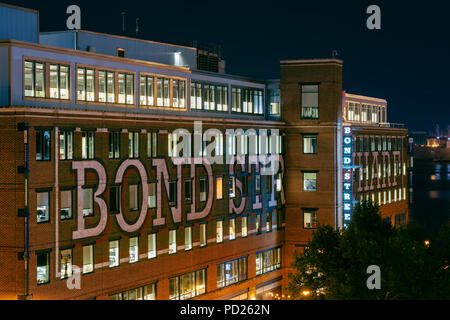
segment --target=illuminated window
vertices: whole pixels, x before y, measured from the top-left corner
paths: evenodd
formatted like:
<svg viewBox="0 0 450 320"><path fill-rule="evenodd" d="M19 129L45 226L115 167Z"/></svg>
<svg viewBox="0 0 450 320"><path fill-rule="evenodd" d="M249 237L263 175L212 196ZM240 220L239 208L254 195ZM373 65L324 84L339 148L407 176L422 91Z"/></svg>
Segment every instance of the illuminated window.
<svg viewBox="0 0 450 320"><path fill-rule="evenodd" d="M61 259L61 279L65 279L70 277L73 275L72 260L72 249L65 249L67 250L62 250L60 251Z"/></svg>
<svg viewBox="0 0 450 320"><path fill-rule="evenodd" d="M242 237L244 238L248 236L248 226L247 221L248 223L248 218L247 216L243 216L242 219L242 227L241 225L242 231Z"/></svg>
<svg viewBox="0 0 450 320"><path fill-rule="evenodd" d="M55 99L62 99L69 100L69 91L70 86L69 75L70 74L69 70L69 66L62 65L56 64L50 64L49 70L50 72L50 98Z"/></svg>
<svg viewBox="0 0 450 320"><path fill-rule="evenodd" d="M45 64L33 61L25 61L24 70L24 95L27 97L31 97L46 98L46 89Z"/></svg>
<svg viewBox="0 0 450 320"><path fill-rule="evenodd" d="M69 160L73 159L73 132L69 131L60 131L59 134L59 159L62 160Z"/></svg>
<svg viewBox="0 0 450 320"><path fill-rule="evenodd" d="M279 115L280 113L280 90L278 89L276 90L270 90L269 93L270 113L272 115Z"/></svg>
<svg viewBox="0 0 450 320"><path fill-rule="evenodd" d="M282 177L281 173L278 173L276 177L277 177L276 180L276 191L279 192L282 190Z"/></svg>
<svg viewBox="0 0 450 320"><path fill-rule="evenodd" d="M242 108L242 89L240 88L232 88L232 111L235 112L241 112Z"/></svg>
<svg viewBox="0 0 450 320"><path fill-rule="evenodd" d="M71 190L67 190L65 191L61 191L61 220L67 220L72 218L72 192Z"/></svg>
<svg viewBox="0 0 450 320"><path fill-rule="evenodd" d="M148 234L148 259L151 259L156 257L157 255L157 234L155 233L151 233L153 234Z"/></svg>
<svg viewBox="0 0 450 320"><path fill-rule="evenodd" d="M37 195L37 223L41 223L50 221L49 210L49 192L39 192L35 195Z"/></svg>
<svg viewBox="0 0 450 320"><path fill-rule="evenodd" d="M99 92L99 102L102 102L115 103L115 73L113 72L101 71L98 72L98 76L99 86L98 84Z"/></svg>
<svg viewBox="0 0 450 320"><path fill-rule="evenodd" d="M319 103L318 105L319 97L319 85L301 85L301 119L319 119Z"/></svg>
<svg viewBox="0 0 450 320"><path fill-rule="evenodd" d="M305 209L303 213L304 213L304 228L307 229L312 229L317 228L318 224L317 223L317 209Z"/></svg>
<svg viewBox="0 0 450 320"><path fill-rule="evenodd" d="M216 221L216 242L218 243L222 243L223 241L223 221L219 220L221 221Z"/></svg>
<svg viewBox="0 0 450 320"><path fill-rule="evenodd" d="M93 216L93 189L91 188L84 188L82 192L83 192L83 216L86 217Z"/></svg>
<svg viewBox="0 0 450 320"><path fill-rule="evenodd" d="M256 231L257 234L261 233L262 229L261 214L256 214L256 223L255 227Z"/></svg>
<svg viewBox="0 0 450 320"><path fill-rule="evenodd" d="M281 248L276 248L261 252L256 253L256 276L261 275L281 268Z"/></svg>
<svg viewBox="0 0 450 320"><path fill-rule="evenodd" d="M169 254L175 254L177 251L177 241L176 236L177 230L170 230L169 233Z"/></svg>
<svg viewBox="0 0 450 320"><path fill-rule="evenodd" d="M236 236L236 229L235 220L234 218L229 220L229 240L235 240Z"/></svg>
<svg viewBox="0 0 450 320"><path fill-rule="evenodd" d="M95 73L93 69L81 68L77 68L77 101L86 101L91 102L95 101Z"/></svg>
<svg viewBox="0 0 450 320"><path fill-rule="evenodd" d="M138 237L134 237L129 239L129 262L132 263L138 262L139 258L139 254Z"/></svg>
<svg viewBox="0 0 450 320"><path fill-rule="evenodd" d="M313 134L309 135L304 135L303 138L303 153L306 154L316 154L317 152L317 134Z"/></svg>
<svg viewBox="0 0 450 320"><path fill-rule="evenodd" d="M158 134L155 132L151 132L147 133L147 155L149 158L152 157L154 158L157 157L157 150Z"/></svg>
<svg viewBox="0 0 450 320"><path fill-rule="evenodd" d="M151 183L147 186L149 186L148 201L148 207L151 208L156 208L156 183Z"/></svg>
<svg viewBox="0 0 450 320"><path fill-rule="evenodd" d="M220 288L226 287L239 282L243 281L247 279L247 257L243 257L238 259L219 264L217 266L217 287Z"/></svg>
<svg viewBox="0 0 450 320"><path fill-rule="evenodd" d="M164 107L168 107L171 105L170 98L170 80L168 79L163 79L163 97Z"/></svg>
<svg viewBox="0 0 450 320"><path fill-rule="evenodd" d="M223 199L223 178L222 176L218 176L216 179L216 199L219 200Z"/></svg>
<svg viewBox="0 0 450 320"><path fill-rule="evenodd" d="M172 106L175 108L185 108L186 103L185 99L186 95L186 83L185 81L177 80L172 80L172 96L173 94L172 101Z"/></svg>
<svg viewBox="0 0 450 320"><path fill-rule="evenodd" d="M92 131L83 131L82 134L82 159L94 159L95 155L95 133Z"/></svg>
<svg viewBox="0 0 450 320"><path fill-rule="evenodd" d="M185 251L191 250L192 248L192 227L188 226L190 227L185 227Z"/></svg>
<svg viewBox="0 0 450 320"><path fill-rule="evenodd" d="M205 247L207 244L207 227L206 223L204 223L200 225L200 247Z"/></svg>
<svg viewBox="0 0 450 320"><path fill-rule="evenodd" d="M260 194L261 192L261 176L260 174L256 174L255 177L255 190L256 194Z"/></svg>
<svg viewBox="0 0 450 320"><path fill-rule="evenodd" d="M224 111L224 112L228 111L228 87L226 86L217 86L217 110L220 111Z"/></svg>
<svg viewBox="0 0 450 320"><path fill-rule="evenodd" d="M231 176L229 180L229 198L234 198L236 195L236 186L235 177L233 176Z"/></svg>
<svg viewBox="0 0 450 320"><path fill-rule="evenodd" d="M120 261L119 252L119 240L109 241L109 264L110 268L116 267L119 266Z"/></svg>
<svg viewBox="0 0 450 320"><path fill-rule="evenodd" d="M83 246L83 273L85 274L90 273L94 271L93 256L93 245L89 245L87 246Z"/></svg>
<svg viewBox="0 0 450 320"><path fill-rule="evenodd" d="M133 105L134 103L134 75L130 74L120 73L118 75L118 103L122 104ZM114 101L109 101L109 97L107 102L112 102ZM109 77L108 79L108 83L110 81Z"/></svg>
<svg viewBox="0 0 450 320"><path fill-rule="evenodd" d="M110 296L111 300L156 300L156 284L152 284L146 286L137 288L114 294Z"/></svg>
<svg viewBox="0 0 450 320"><path fill-rule="evenodd" d="M50 282L50 269L49 252L44 252L46 253L38 253L37 256L37 284L40 285L45 284Z"/></svg>
<svg viewBox="0 0 450 320"><path fill-rule="evenodd" d="M129 209L130 211L134 211L138 210L138 185L129 185Z"/></svg>
<svg viewBox="0 0 450 320"><path fill-rule="evenodd" d="M169 278L169 300L187 300L206 293L206 269L202 269L197 271L196 271L172 278Z"/></svg>
<svg viewBox="0 0 450 320"><path fill-rule="evenodd" d="M129 135L128 142L129 140L128 147L128 154L129 158L139 158L139 132L129 132L128 135Z"/></svg>
<svg viewBox="0 0 450 320"><path fill-rule="evenodd" d="M303 172L303 190L307 192L313 192L317 191L317 172Z"/></svg>
<svg viewBox="0 0 450 320"><path fill-rule="evenodd" d="M271 213L267 213L266 218L266 232L271 232L272 230L272 221L271 217L272 219Z"/></svg>
<svg viewBox="0 0 450 320"><path fill-rule="evenodd" d="M154 79L153 77L145 76L141 76L140 79L140 104L146 106L154 106Z"/></svg>

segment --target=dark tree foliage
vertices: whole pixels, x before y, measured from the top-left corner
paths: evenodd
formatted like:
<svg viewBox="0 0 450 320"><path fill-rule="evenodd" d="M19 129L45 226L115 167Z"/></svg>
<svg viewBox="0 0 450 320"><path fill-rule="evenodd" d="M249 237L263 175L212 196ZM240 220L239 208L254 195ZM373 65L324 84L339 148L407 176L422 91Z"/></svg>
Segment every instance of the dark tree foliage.
<svg viewBox="0 0 450 320"><path fill-rule="evenodd" d="M302 292L312 292L308 299L363 300L450 299L450 267L448 267L450 259L450 226L444 226L437 238L423 227L411 225L401 228L395 228L378 214L379 207L369 202L362 202L356 206L353 212L352 220L347 229L338 232L330 226L320 226L314 233L311 241L301 254L295 254L293 266L296 270L295 274L289 274L289 283L288 290L292 296L298 299L303 298ZM381 289L368 290L367 281L372 274L367 274L367 268L373 265L379 266L381 273Z"/></svg>

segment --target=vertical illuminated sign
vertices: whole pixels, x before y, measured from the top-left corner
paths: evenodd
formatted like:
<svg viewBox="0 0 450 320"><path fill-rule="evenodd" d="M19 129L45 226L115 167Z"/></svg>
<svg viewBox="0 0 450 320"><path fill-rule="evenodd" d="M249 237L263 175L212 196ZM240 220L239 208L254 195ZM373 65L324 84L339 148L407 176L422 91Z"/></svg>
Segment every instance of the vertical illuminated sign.
<svg viewBox="0 0 450 320"><path fill-rule="evenodd" d="M352 206L352 191L353 187L352 183L353 179L353 174L352 170L353 160L352 153L353 155L352 146L353 139L352 136L352 128L347 126L343 128L343 186L343 225L345 229L351 220Z"/></svg>

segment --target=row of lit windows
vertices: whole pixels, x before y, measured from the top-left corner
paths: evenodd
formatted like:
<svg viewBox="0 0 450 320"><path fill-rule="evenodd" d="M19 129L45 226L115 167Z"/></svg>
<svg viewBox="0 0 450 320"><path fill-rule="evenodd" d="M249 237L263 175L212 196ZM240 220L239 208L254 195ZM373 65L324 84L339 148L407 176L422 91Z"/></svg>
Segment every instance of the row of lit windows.
<svg viewBox="0 0 450 320"><path fill-rule="evenodd" d="M58 99L66 100L70 99L70 66L68 65L57 64L32 61L25 61L24 66L24 93L26 97Z"/></svg>
<svg viewBox="0 0 450 320"><path fill-rule="evenodd" d="M93 102L113 104L135 105L135 75L131 73L101 69L90 67L76 67L77 91L76 96L78 102ZM31 97L70 100L70 69L69 65L26 60L24 64L24 91L25 97ZM185 109L186 105L187 81L165 77L141 75L139 79L139 102L140 106L167 107ZM191 109L228 112L229 108L228 85L220 85L191 82ZM264 114L264 90L248 88L232 88L232 111L250 114ZM271 114L279 114L279 95L274 100Z"/></svg>
<svg viewBox="0 0 450 320"><path fill-rule="evenodd" d="M201 135L193 135L202 142L197 146L192 141L192 134L188 133L182 134L170 133L168 137L168 155L171 157L190 157L193 155L197 157L206 156L208 151L208 146L214 147L211 156L224 156L224 134L214 132ZM233 135L227 136L227 155L253 155L278 154L282 154L282 137L279 135L270 136L269 133L265 135L255 133L253 136L247 135ZM181 150L179 145L182 141L183 150ZM194 148L198 148L197 152Z"/></svg>
<svg viewBox="0 0 450 320"><path fill-rule="evenodd" d="M353 139L353 150L356 152L381 151L403 151L403 137L378 137L360 136Z"/></svg>
<svg viewBox="0 0 450 320"><path fill-rule="evenodd" d="M276 136L259 135L251 136L234 136L229 136L228 149L227 147L228 155L247 155L270 154L282 154L282 136ZM175 157L176 155L189 157L193 154L196 156L206 156L207 147L211 144L215 146L215 152L214 156L223 156L224 152L224 139L223 134L205 134L199 139L203 142L199 145L198 155L194 151L195 144L191 143L191 134L187 135L179 135L172 133L168 135L168 156ZM51 130L44 129L36 131L36 161L51 161ZM59 132L59 160L72 160L74 153L74 142L73 131L65 131L63 130ZM82 159L95 159L95 131L82 131L81 143ZM117 131L109 132L108 155L110 159L121 159L120 150L121 132ZM128 158L140 158L140 132L128 132ZM155 131L146 133L147 157L158 157L158 135ZM184 142L183 154L179 155L178 144L182 138ZM311 146L308 150L315 151L315 139Z"/></svg>
<svg viewBox="0 0 450 320"><path fill-rule="evenodd" d="M240 112L251 114L263 114L264 106L263 100L264 100L263 94L263 90L257 89L244 88L240 88L232 87L232 111L235 112L242 113Z"/></svg>
<svg viewBox="0 0 450 320"><path fill-rule="evenodd" d="M389 190L382 191L362 194L361 193L358 197L360 201L366 200L367 201L371 201L378 204L380 206L389 204L395 202L405 201L407 196L406 191L407 193L406 187L400 188L392 188Z"/></svg>
<svg viewBox="0 0 450 320"><path fill-rule="evenodd" d="M191 109L217 111L227 112L229 107L228 100L228 86L224 85L220 85L206 84L195 82L191 82Z"/></svg>
<svg viewBox="0 0 450 320"><path fill-rule="evenodd" d="M169 300L188 300L206 293L207 269L200 269L195 271L169 278ZM248 256L217 264L217 287L220 288L226 287L239 282L247 280ZM261 252L256 253L256 276L261 275L281 268L281 247ZM155 300L156 296L156 283L150 285L126 291L109 296L113 300Z"/></svg>
<svg viewBox="0 0 450 320"><path fill-rule="evenodd" d="M185 300L206 293L206 269L199 270L170 278L169 277L170 297L171 300ZM247 279L247 264L248 256L217 264L217 288L223 288ZM73 276L75 272L80 272L83 274L89 274L94 272L94 245L87 245L82 247L83 261L83 266L81 270L75 270L73 263L73 249L64 249L60 251L61 266L60 273L61 279L67 279ZM276 248L265 251L256 253L256 275L261 275L281 268L281 248ZM113 300L154 300L156 296L156 286L154 284L142 287L110 295ZM36 277L38 285L46 284L50 282L50 250L37 252L37 269ZM114 268L119 266L119 240L113 240L109 242L109 267ZM129 250L130 258L129 262L134 263L138 261L138 237L128 239L130 243ZM149 249L153 246L155 254L151 256L149 251L149 259L156 257L156 238L154 233L149 236Z"/></svg>
<svg viewBox="0 0 450 320"><path fill-rule="evenodd" d="M385 123L387 118L386 115L386 107L373 105L353 103L347 102L344 108L344 119L347 121L353 121L375 123Z"/></svg>
<svg viewBox="0 0 450 320"><path fill-rule="evenodd" d="M359 175L359 181L363 181L365 176L366 181L370 180L369 175L373 178L371 179L380 178L378 179L389 177L406 176L406 162L402 163L398 162L399 163L385 163L383 166L380 162L378 165L378 171L375 175L375 166L370 164L368 167L364 167L356 169L359 173L359 174L355 172L353 181L356 181L356 177ZM393 169L393 175L392 172L392 167Z"/></svg>
<svg viewBox="0 0 450 320"><path fill-rule="evenodd" d="M37 211L36 210L37 219L37 223L50 222L50 191L43 189L36 189ZM72 219L73 215L73 189L60 190L61 200L61 221ZM94 189L90 187L82 188L83 206L83 217L90 217L94 215ZM110 213L119 213L121 206L120 197L122 185L111 185L109 188L109 209ZM138 184L130 184L128 187L128 211L137 211L139 208L139 195L140 193ZM152 182L148 184L148 209L152 209L156 208L156 182ZM186 204L192 203L192 189L193 179L184 179L184 200ZM170 181L168 201L169 206L176 206L177 195L178 193L176 181ZM207 177L199 177L199 201L204 203L207 199ZM215 192L216 200L222 200L224 189L224 176L217 176L215 180L216 181ZM229 199L236 197L236 187L235 176L230 176L228 184ZM255 177L254 189L256 194L261 194L261 177L258 173ZM248 183L248 176L244 176L242 182L242 193L247 195ZM281 174L276 174L276 191L281 192ZM268 193L272 193L271 189L272 185L271 181L272 177L268 175L267 180ZM256 218L260 219L259 214Z"/></svg>

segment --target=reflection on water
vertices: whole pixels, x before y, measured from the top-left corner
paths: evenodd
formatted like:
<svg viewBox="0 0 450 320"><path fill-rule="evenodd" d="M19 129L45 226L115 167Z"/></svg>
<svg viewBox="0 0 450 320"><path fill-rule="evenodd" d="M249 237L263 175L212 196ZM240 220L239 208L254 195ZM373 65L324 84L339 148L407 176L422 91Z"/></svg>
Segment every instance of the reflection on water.
<svg viewBox="0 0 450 320"><path fill-rule="evenodd" d="M410 186L413 190L411 197L412 202L410 206L410 218L411 222L415 222L426 225L436 231L444 224L450 223L450 162L442 162L438 163L430 161L415 161L412 179L412 186Z"/></svg>

